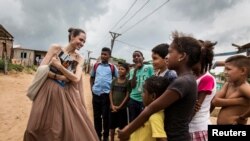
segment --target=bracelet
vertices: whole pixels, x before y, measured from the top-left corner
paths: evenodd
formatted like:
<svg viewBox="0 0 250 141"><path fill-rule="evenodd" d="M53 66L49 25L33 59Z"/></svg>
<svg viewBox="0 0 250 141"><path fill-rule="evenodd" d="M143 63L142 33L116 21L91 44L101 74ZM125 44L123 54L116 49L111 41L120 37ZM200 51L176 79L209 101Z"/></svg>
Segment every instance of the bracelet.
<svg viewBox="0 0 250 141"><path fill-rule="evenodd" d="M56 73L55 73L53 78L56 79L57 76Z"/></svg>

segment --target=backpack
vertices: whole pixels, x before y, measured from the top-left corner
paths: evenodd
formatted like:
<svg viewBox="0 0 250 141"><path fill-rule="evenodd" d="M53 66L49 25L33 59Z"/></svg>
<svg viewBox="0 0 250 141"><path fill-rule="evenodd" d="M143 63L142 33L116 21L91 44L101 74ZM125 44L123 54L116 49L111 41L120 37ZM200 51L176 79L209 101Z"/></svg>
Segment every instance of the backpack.
<svg viewBox="0 0 250 141"><path fill-rule="evenodd" d="M115 75L115 66L114 65L109 63L110 69L111 69L112 77L112 79ZM96 73L97 67L101 64L100 61L99 63L95 63L93 67L94 75L95 77Z"/></svg>

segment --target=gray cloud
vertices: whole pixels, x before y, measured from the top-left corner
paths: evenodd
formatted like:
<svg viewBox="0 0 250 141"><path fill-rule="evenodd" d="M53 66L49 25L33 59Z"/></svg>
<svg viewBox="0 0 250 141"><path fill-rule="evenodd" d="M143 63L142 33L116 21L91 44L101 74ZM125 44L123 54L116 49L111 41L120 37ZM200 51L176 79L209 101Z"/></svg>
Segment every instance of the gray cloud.
<svg viewBox="0 0 250 141"><path fill-rule="evenodd" d="M5 27L12 33L15 38L15 42L25 47L37 49L46 50L50 44L56 42L63 43L67 42L67 29L70 27L80 27L84 29L84 23L88 20L103 13L107 10L105 0L96 0L86 1L78 0L70 1L64 0L60 1L50 0L37 1L29 0L22 0L17 2L19 4L14 5L18 11L14 11L18 13L13 13L14 17L0 17L0 20ZM1 5L1 7L5 5Z"/></svg>
<svg viewBox="0 0 250 141"><path fill-rule="evenodd" d="M67 29L72 26L84 28L87 33L87 40L85 50L92 50L91 57L98 57L103 46L110 46L110 41L111 37L108 32L113 25L120 19L134 1L114 0L90 0L86 1L80 0L74 0L70 1L64 0L59 1L51 0L38 1L26 0L10 0L8 1L0 0L0 19L1 23L15 38L15 44L20 44L25 47L46 50L51 43L67 44ZM146 60L150 60L151 49L158 44L171 42L170 36L172 31L176 30L191 34L199 39L218 41L215 51L220 52L227 50L234 50L230 43L246 44L250 39L250 22L249 18L250 12L250 2L246 0L189 0L185 1L181 0L169 0L171 1L145 20L118 38L120 40L134 45L140 47L138 48L117 42L115 42L114 52L114 56L123 58L130 62L132 61L132 52L141 48L145 56ZM167 0L158 0L150 1L141 12L140 12L130 21L124 27L120 28L123 23L137 10L147 1L144 0L138 0L130 12L113 31L121 33Z"/></svg>
<svg viewBox="0 0 250 141"><path fill-rule="evenodd" d="M232 6L241 1L242 0L237 1L233 0L195 0L185 0L187 1L179 0L174 0L176 1L172 1L173 8L176 13L180 13L181 17L184 17L189 18L192 20L198 20L198 21L202 19L203 20L209 19L215 17L215 15L219 12L232 7Z"/></svg>

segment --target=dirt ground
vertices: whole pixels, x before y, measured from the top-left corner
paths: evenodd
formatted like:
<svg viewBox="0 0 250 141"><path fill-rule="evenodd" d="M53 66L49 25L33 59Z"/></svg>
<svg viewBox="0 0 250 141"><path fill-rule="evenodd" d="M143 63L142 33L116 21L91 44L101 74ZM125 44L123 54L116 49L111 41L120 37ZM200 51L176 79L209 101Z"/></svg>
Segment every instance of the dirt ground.
<svg viewBox="0 0 250 141"><path fill-rule="evenodd" d="M2 73L0 73L0 141L22 141L25 128L26 128L32 103L26 96L26 92L29 85L30 85L34 75L30 74L22 73L5 75ZM92 106L91 101L92 97L90 91L89 81L89 77L88 75L84 75L84 91L88 113L91 117L93 117ZM92 119L93 122L93 118L90 119Z"/></svg>
<svg viewBox="0 0 250 141"><path fill-rule="evenodd" d="M22 141L23 139L23 134L26 127L32 103L26 96L26 91L29 85L30 85L34 75L25 73L12 73L8 75L4 75L3 73L0 73L0 141ZM86 105L88 113L92 120L93 122L93 117L92 106L91 102L92 98L90 90L89 81L89 75L84 75L84 94L86 102ZM214 124L216 120L216 118L215 117L210 117Z"/></svg>

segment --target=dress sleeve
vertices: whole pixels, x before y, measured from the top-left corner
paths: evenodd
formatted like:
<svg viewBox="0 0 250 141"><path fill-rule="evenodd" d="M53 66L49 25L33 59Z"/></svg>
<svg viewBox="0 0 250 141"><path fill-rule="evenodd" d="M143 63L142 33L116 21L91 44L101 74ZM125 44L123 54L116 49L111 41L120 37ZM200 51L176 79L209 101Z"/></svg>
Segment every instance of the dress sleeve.
<svg viewBox="0 0 250 141"><path fill-rule="evenodd" d="M198 85L198 93L203 92L207 92L205 93L211 94L214 87L215 86L214 81L214 80L211 76L207 75L208 76L205 76L201 79L199 84Z"/></svg>

